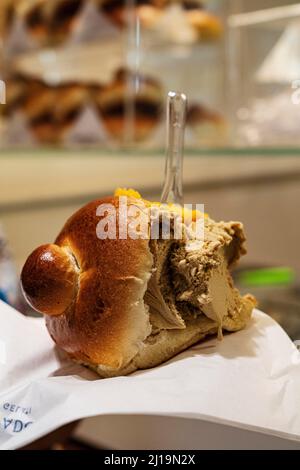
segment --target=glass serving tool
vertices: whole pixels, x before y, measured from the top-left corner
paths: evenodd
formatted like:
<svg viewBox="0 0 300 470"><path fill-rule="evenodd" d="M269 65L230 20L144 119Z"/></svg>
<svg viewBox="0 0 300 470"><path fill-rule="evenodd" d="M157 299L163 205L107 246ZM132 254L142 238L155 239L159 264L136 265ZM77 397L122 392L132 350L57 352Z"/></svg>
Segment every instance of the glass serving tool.
<svg viewBox="0 0 300 470"><path fill-rule="evenodd" d="M166 155L165 178L161 199L161 203L172 203L180 205L183 205L182 173L183 165L184 143L184 135L186 119L187 103L187 98L185 94L171 91L168 93L167 106L167 150Z"/></svg>

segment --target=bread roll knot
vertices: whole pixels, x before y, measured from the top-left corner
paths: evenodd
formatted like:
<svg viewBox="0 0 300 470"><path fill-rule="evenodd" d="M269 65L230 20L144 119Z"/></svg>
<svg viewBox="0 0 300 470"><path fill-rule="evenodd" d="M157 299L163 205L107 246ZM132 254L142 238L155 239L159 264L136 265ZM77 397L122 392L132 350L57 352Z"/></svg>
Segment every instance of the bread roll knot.
<svg viewBox="0 0 300 470"><path fill-rule="evenodd" d="M70 249L64 245L63 247L53 244L48 244L39 247L30 255L25 264L22 271L21 278L23 291L26 298L30 305L36 310L41 313L53 316L61 315L68 309L75 299L78 282L79 268L75 258Z"/></svg>

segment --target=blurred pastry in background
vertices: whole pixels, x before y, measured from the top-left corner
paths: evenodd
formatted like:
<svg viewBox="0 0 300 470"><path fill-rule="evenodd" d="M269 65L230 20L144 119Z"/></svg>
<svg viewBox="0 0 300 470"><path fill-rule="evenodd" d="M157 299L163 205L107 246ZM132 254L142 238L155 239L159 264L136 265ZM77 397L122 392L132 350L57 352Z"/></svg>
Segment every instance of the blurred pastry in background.
<svg viewBox="0 0 300 470"><path fill-rule="evenodd" d="M56 42L65 40L68 36L73 30L79 18L79 15L84 4L84 0L53 0L47 2L48 7L47 11L47 15L49 20L49 28L50 34Z"/></svg>
<svg viewBox="0 0 300 470"><path fill-rule="evenodd" d="M219 17L213 13L207 10L205 6L205 2L194 0L183 0L182 4L183 10L184 8L186 18L189 24L197 33L199 40L209 40L218 39L222 35L223 31L223 26L221 21Z"/></svg>
<svg viewBox="0 0 300 470"><path fill-rule="evenodd" d="M45 144L57 144L62 142L67 132L76 122L85 106L91 103L93 96L91 92L91 86L87 83L67 82L57 85L52 85L47 84L40 79L20 74L16 74L6 79L7 87L7 105L1 107L2 113L8 121L13 120L14 115L20 112L24 119L25 124L34 136L36 141ZM95 114L95 120L97 123L97 114Z"/></svg>
<svg viewBox="0 0 300 470"><path fill-rule="evenodd" d="M145 4L137 7L137 14L141 24L143 28L152 28L156 25L164 11L162 6L159 7L154 5L149 4Z"/></svg>
<svg viewBox="0 0 300 470"><path fill-rule="evenodd" d="M131 2L124 0L95 0L98 6L99 11L107 17L114 24L119 27L123 27L130 22L131 8ZM170 3L170 0L132 0L132 7L135 13L140 20L143 26L152 26L154 22L158 19L164 7Z"/></svg>
<svg viewBox="0 0 300 470"><path fill-rule="evenodd" d="M165 8L156 8L155 13L151 10L150 6L146 5L139 8L139 16L141 24L153 30L154 34L163 39L164 41L179 44L193 44L202 41L209 41L217 39L221 36L223 29L221 19L215 14L206 8L206 4L197 0L171 0L165 6Z"/></svg>
<svg viewBox="0 0 300 470"><path fill-rule="evenodd" d="M204 143L209 143L213 142L215 144L222 143L226 140L227 132L227 127L226 122L223 116L218 112L210 109L204 105L195 103L191 103L188 110L187 115L187 123L194 131L197 142Z"/></svg>
<svg viewBox="0 0 300 470"><path fill-rule="evenodd" d="M76 121L85 105L89 102L89 91L88 86L73 82L71 83L66 83L53 87L40 83L35 85L35 91L28 97L24 111L30 128L38 142L51 144L62 142L66 133Z"/></svg>
<svg viewBox="0 0 300 470"><path fill-rule="evenodd" d="M10 117L14 113L22 109L24 105L28 92L28 80L22 75L17 74L9 77L5 79L6 85L6 105L1 107L1 111L5 116Z"/></svg>
<svg viewBox="0 0 300 470"><path fill-rule="evenodd" d="M16 8L20 0L1 0L0 5L0 33L2 37L4 37L8 35L10 31L14 21L16 14Z"/></svg>
<svg viewBox="0 0 300 470"><path fill-rule="evenodd" d="M56 93L55 89L37 80L35 82L31 82L30 91L25 101L23 111L30 129L37 140L42 143L56 143L59 139L59 137L56 122L55 113Z"/></svg>
<svg viewBox="0 0 300 470"><path fill-rule="evenodd" d="M27 30L37 41L42 42L46 40L48 32L47 26L47 22L46 18L45 13L46 0L22 0L18 10L24 22L25 26Z"/></svg>
<svg viewBox="0 0 300 470"><path fill-rule="evenodd" d="M67 38L73 30L79 17L79 14L84 4L84 0L23 0L19 8L19 12L24 19L25 25L28 31L38 42L54 44L62 42L67 39Z"/></svg>
<svg viewBox="0 0 300 470"><path fill-rule="evenodd" d="M116 74L114 80L106 86L100 87L98 93L95 94L95 101L105 128L110 135L116 139L122 141L133 140L140 141L148 137L159 122L162 114L164 96L162 87L157 80L144 76L132 74L125 70L119 70ZM132 88L132 93L129 92Z"/></svg>
<svg viewBox="0 0 300 470"><path fill-rule="evenodd" d="M58 139L62 139L67 131L70 129L77 119L83 109L88 103L90 99L88 87L77 83L67 83L59 86L56 92L55 113L55 118L57 126Z"/></svg>

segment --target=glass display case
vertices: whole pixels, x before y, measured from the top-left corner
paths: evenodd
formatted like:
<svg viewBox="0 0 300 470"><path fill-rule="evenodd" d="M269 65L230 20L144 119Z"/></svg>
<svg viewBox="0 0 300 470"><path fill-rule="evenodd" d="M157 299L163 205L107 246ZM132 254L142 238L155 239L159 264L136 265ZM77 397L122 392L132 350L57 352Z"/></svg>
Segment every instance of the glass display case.
<svg viewBox="0 0 300 470"><path fill-rule="evenodd" d="M105 151L109 148L115 149L136 148L140 151L163 149L165 144L165 100L170 89L186 92L189 102L186 133L186 148L198 151L238 151L242 156L244 149L293 152L297 153L299 145L298 120L300 116L300 65L299 56L300 4L289 0L206 0L38 0L2 0L0 7L0 25L2 38L1 77L7 84L7 105L1 107L1 146L39 147L52 146L94 146Z"/></svg>
<svg viewBox="0 0 300 470"><path fill-rule="evenodd" d="M224 11L223 2L192 0L55 0L5 0L1 5L1 27L3 40L2 75L7 83L7 105L3 110L5 127L2 141L7 145L43 145L96 144L101 147L120 148L137 145L142 148L160 148L165 145L164 114L166 94L171 89L184 91L189 97L186 144L191 147L224 145L227 138L227 125L224 109L224 69L223 65Z"/></svg>
<svg viewBox="0 0 300 470"><path fill-rule="evenodd" d="M230 117L232 134L231 139L236 145L249 147L266 146L273 148L284 147L298 147L300 142L298 123L300 116L299 96L300 58L299 50L300 38L300 3L291 1L272 1L252 2L233 0L228 18L227 53L227 69L229 82L228 91L228 110Z"/></svg>

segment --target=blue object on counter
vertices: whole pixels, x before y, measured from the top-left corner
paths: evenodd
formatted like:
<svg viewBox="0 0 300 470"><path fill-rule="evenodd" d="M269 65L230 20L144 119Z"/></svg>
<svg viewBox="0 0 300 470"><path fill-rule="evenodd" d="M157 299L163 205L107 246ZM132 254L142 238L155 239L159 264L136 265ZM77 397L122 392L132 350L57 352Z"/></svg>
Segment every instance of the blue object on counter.
<svg viewBox="0 0 300 470"><path fill-rule="evenodd" d="M1 290L0 293L0 300L4 302L8 303L8 300L5 295Z"/></svg>
<svg viewBox="0 0 300 470"><path fill-rule="evenodd" d="M8 242L0 223L0 299L5 302L17 308L19 301L19 281L17 273L14 262L13 256L9 247Z"/></svg>

